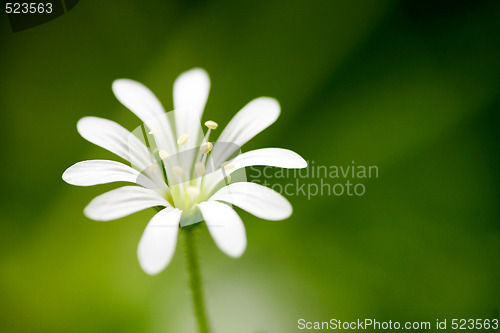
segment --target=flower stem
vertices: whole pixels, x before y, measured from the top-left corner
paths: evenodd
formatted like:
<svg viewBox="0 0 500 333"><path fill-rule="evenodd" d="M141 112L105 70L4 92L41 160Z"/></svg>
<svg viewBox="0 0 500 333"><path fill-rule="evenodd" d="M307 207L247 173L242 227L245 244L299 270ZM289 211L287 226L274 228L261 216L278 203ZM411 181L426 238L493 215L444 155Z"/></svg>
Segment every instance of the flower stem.
<svg viewBox="0 0 500 333"><path fill-rule="evenodd" d="M210 331L206 314L204 303L198 258L196 248L196 241L195 241L198 225L190 225L182 228L182 233L184 236L185 249L187 265L187 269L189 274L189 281L195 313L200 333L209 333Z"/></svg>

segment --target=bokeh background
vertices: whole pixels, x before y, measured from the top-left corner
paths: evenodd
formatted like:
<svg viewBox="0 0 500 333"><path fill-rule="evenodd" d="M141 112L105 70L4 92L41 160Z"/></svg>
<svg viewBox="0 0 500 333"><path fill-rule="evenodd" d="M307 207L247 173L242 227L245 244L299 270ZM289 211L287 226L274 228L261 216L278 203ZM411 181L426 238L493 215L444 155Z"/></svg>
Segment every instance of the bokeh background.
<svg viewBox="0 0 500 333"><path fill-rule="evenodd" d="M81 210L95 196L118 186L114 184L87 188L70 187L60 179L64 169L82 159L116 157L78 136L75 122L87 114L113 119L131 130L141 123L112 96L111 81L121 77L137 79L153 89L168 110L172 106L171 91L174 79L180 72L199 66L208 70L213 84L204 117L225 124L248 100L262 95L277 97L283 109L279 120L242 149L272 146L291 148L317 165L378 165L380 178L365 181L366 193L363 197L339 196L289 197L295 209L292 218L279 222L262 221L242 211L249 242L245 256L235 261L219 251L205 229L198 240L208 311L214 332L298 332L297 320L321 321L337 318L344 321L360 318L400 321L498 317L500 304L499 142L500 71L500 1L276 1L119 1L81 1L72 11L48 23L13 34L4 13L0 21L0 157L1 208L0 219L0 323L2 332L196 332L181 241L170 267L154 278L142 273L136 258L136 246L153 210L105 223L85 219Z"/></svg>

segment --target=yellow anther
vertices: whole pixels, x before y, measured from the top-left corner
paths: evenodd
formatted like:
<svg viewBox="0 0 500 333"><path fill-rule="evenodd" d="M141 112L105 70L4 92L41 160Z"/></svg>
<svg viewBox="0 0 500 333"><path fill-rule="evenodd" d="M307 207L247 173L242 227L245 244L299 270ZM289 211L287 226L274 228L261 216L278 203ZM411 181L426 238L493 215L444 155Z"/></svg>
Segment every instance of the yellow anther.
<svg viewBox="0 0 500 333"><path fill-rule="evenodd" d="M158 153L160 158L165 161L166 160L168 160L170 156L169 155L166 151L162 149L163 150L158 151L160 152Z"/></svg>
<svg viewBox="0 0 500 333"><path fill-rule="evenodd" d="M151 135L156 135L160 133L155 129L153 129L149 131L150 136Z"/></svg>
<svg viewBox="0 0 500 333"><path fill-rule="evenodd" d="M231 175L228 174L226 178L227 179L227 183L230 183L231 181Z"/></svg>
<svg viewBox="0 0 500 333"><path fill-rule="evenodd" d="M210 120L205 122L205 126L211 129L215 130L218 126L219 125L215 122Z"/></svg>
<svg viewBox="0 0 500 333"><path fill-rule="evenodd" d="M177 143L182 146L182 145L186 144L189 138L190 137L186 134L181 135L177 140Z"/></svg>
<svg viewBox="0 0 500 333"><path fill-rule="evenodd" d="M172 169L174 173L174 174L179 175L183 175L184 173L184 172L183 168L179 167L180 166L176 166Z"/></svg>
<svg viewBox="0 0 500 333"><path fill-rule="evenodd" d="M234 163L230 162L225 162L220 165L226 170L228 170L234 168Z"/></svg>
<svg viewBox="0 0 500 333"><path fill-rule="evenodd" d="M148 169L149 172L154 173L158 171L158 168L156 164L153 164L149 166Z"/></svg>
<svg viewBox="0 0 500 333"><path fill-rule="evenodd" d="M213 147L212 143L208 142L206 142L206 143L200 146L200 151L204 154L206 154L211 151Z"/></svg>
<svg viewBox="0 0 500 333"><path fill-rule="evenodd" d="M206 169L203 163L201 162L199 162L195 164L195 172L200 176L202 176L206 174Z"/></svg>
<svg viewBox="0 0 500 333"><path fill-rule="evenodd" d="M194 197L199 195L200 193L200 192L197 187L192 186L190 186L186 188L186 192L189 196Z"/></svg>

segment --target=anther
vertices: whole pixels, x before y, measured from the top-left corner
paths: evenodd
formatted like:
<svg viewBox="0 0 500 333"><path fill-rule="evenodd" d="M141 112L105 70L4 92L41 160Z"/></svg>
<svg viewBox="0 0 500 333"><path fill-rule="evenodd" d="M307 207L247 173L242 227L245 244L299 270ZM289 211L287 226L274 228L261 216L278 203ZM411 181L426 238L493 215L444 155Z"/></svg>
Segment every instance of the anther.
<svg viewBox="0 0 500 333"><path fill-rule="evenodd" d="M164 161L169 159L170 156L169 155L165 150L160 150L159 152L159 156L163 161L164 159Z"/></svg>
<svg viewBox="0 0 500 333"><path fill-rule="evenodd" d="M149 131L150 136L151 135L156 135L160 133L155 129L153 129Z"/></svg>
<svg viewBox="0 0 500 333"><path fill-rule="evenodd" d="M212 143L208 142L206 142L206 143L200 146L200 151L204 154L206 154L211 151L213 147Z"/></svg>
<svg viewBox="0 0 500 333"><path fill-rule="evenodd" d="M195 164L195 172L200 176L202 176L206 174L206 169L203 163L199 162Z"/></svg>
<svg viewBox="0 0 500 333"><path fill-rule="evenodd" d="M190 137L186 134L181 135L177 140L177 143L182 146L182 145L186 144L189 138Z"/></svg>
<svg viewBox="0 0 500 333"><path fill-rule="evenodd" d="M197 188L193 186L190 186L186 188L186 192L189 196L193 197L198 196L200 192Z"/></svg>
<svg viewBox="0 0 500 333"><path fill-rule="evenodd" d="M226 170L229 170L233 168L234 168L234 163L230 162L225 162L220 165Z"/></svg>
<svg viewBox="0 0 500 333"><path fill-rule="evenodd" d="M184 173L184 172L183 168L179 167L180 166L176 166L172 169L174 173L174 174L179 175L183 175Z"/></svg>
<svg viewBox="0 0 500 333"><path fill-rule="evenodd" d="M215 130L218 126L219 125L215 122L210 120L205 122L205 126L213 130Z"/></svg>

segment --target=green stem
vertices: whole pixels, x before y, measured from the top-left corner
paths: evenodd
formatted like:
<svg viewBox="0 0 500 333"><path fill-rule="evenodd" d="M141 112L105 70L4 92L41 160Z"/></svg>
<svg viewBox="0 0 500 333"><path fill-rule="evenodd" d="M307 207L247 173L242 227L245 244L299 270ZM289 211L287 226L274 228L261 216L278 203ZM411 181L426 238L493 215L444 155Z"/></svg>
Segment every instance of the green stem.
<svg viewBox="0 0 500 333"><path fill-rule="evenodd" d="M187 268L189 275L189 281L195 313L199 328L199 333L209 333L210 331L204 305L203 295L201 281L200 272L195 240L196 234L196 229L198 229L198 225L194 225L190 226L182 227L182 233L184 236L185 249L186 253Z"/></svg>

